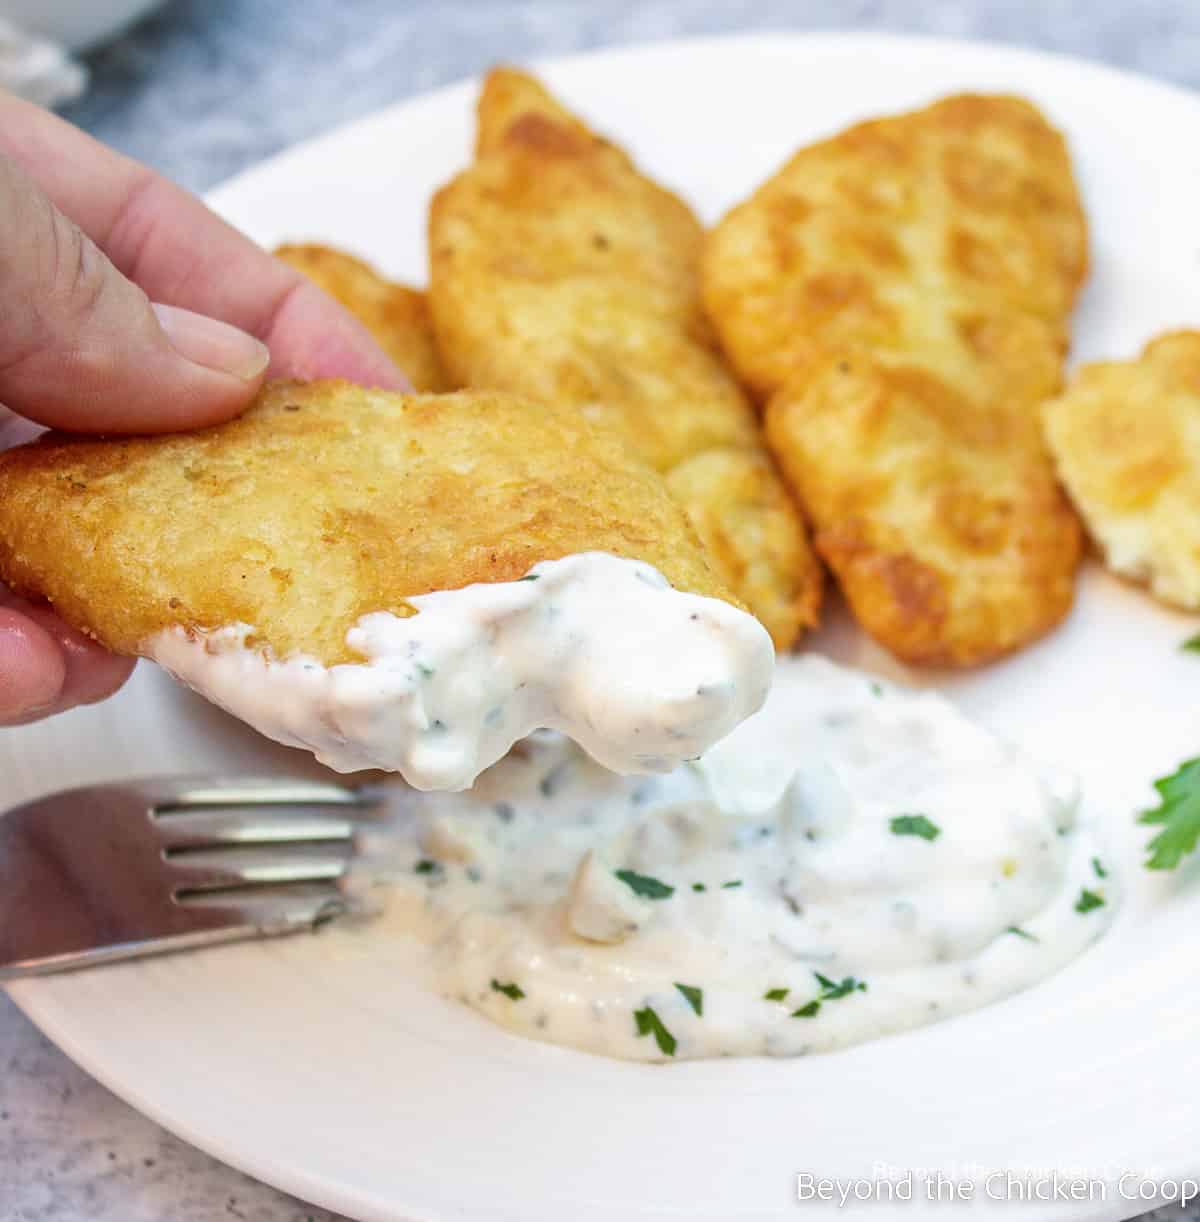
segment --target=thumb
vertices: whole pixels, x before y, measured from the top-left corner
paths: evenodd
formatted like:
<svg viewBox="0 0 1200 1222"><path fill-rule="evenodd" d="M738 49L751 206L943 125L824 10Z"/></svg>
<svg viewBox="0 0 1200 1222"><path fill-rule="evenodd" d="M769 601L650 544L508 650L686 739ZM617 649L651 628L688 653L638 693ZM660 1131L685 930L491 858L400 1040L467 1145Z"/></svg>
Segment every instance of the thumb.
<svg viewBox="0 0 1200 1222"><path fill-rule="evenodd" d="M222 322L175 307L151 304L143 291L119 273L97 246L53 206L39 188L11 161L0 159L0 303L5 325L0 330L0 403L41 424L69 431L119 433L168 431L218 423L244 410L257 391L269 361L268 348L248 334Z"/></svg>

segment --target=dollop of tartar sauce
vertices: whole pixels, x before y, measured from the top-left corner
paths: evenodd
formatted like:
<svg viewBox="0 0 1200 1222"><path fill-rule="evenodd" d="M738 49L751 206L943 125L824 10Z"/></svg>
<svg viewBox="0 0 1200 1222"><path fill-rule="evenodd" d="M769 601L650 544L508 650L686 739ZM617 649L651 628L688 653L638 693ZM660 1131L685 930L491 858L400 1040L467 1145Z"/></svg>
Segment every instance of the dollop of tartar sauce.
<svg viewBox="0 0 1200 1222"><path fill-rule="evenodd" d="M768 705L702 761L661 777L630 779L608 773L557 734L536 734L481 777L470 794L403 796L394 826L373 849L387 879L385 933L423 940L440 990L523 1035L620 1058L654 1060L761 1054L789 1056L828 1050L952 1015L1023 989L1075 957L1107 928L1117 900L1115 881L1085 827L1076 825L1078 789L971 722L937 694L911 692L812 656L781 660Z"/></svg>
<svg viewBox="0 0 1200 1222"><path fill-rule="evenodd" d="M419 790L462 790L535 728L564 732L606 768L621 774L663 772L697 756L762 706L771 681L774 655L770 637L754 617L723 601L676 590L658 570L643 562L601 553L586 553L537 564L521 580L429 593L407 599L418 614L402 618L386 611L365 615L347 635L347 645L366 660L328 667L302 654L279 660L247 645L254 627L242 624L201 632L170 628L146 642L143 652L201 694L278 742L311 750L322 763L343 773L373 767L397 772Z"/></svg>

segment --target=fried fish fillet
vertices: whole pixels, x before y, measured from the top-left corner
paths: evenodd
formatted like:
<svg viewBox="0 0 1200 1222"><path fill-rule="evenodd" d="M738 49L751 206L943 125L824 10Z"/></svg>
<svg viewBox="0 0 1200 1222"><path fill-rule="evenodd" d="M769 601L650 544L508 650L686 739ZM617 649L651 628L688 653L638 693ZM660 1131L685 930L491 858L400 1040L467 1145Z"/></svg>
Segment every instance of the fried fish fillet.
<svg viewBox="0 0 1200 1222"><path fill-rule="evenodd" d="M452 389L436 347L426 296L422 291L383 278L366 262L334 248L316 244L287 244L277 248L273 254L305 275L344 306L364 324L387 354L405 372L416 391L439 392Z"/></svg>
<svg viewBox="0 0 1200 1222"><path fill-rule="evenodd" d="M814 525L816 547L835 573L859 622L896 655L909 662L960 665L983 662L1033 639L1058 622L1070 607L1081 539L1078 524L1058 489L1040 431L1039 404L1060 387L1070 312L1087 267L1086 225L1064 141L1031 104L1013 97L959 96L906 115L868 122L802 150L710 233L703 259L703 298L737 373L767 405L767 433L771 448Z"/></svg>
<svg viewBox="0 0 1200 1222"><path fill-rule="evenodd" d="M1193 610L1200 609L1200 330L1164 334L1147 345L1139 358L1126 362L1100 362L1081 368L1061 396L1049 402L1044 409L1047 438L1061 478L1112 571L1147 584L1154 595L1167 603Z"/></svg>
<svg viewBox="0 0 1200 1222"><path fill-rule="evenodd" d="M766 455L753 408L722 362L700 307L698 269L702 230L685 203L641 174L623 151L593 133L525 73L500 68L489 74L480 97L477 161L436 195L430 212L430 302L438 343L451 377L464 386L502 388L551 404L568 405L618 428L679 497L724 579L764 623L781 649L817 620L821 575L796 507Z"/></svg>
<svg viewBox="0 0 1200 1222"><path fill-rule="evenodd" d="M359 660L347 645L347 633L364 615L380 611L409 616L408 598L432 591L518 579L539 561L595 550L643 560L659 569L679 589L737 602L713 572L689 524L655 472L631 457L622 440L593 427L568 405L530 403L500 392L400 396L339 382L271 383L246 415L229 423L192 433L122 441L53 436L0 454L0 578L18 593L49 599L64 619L118 653L139 654L156 634L176 626L199 632L239 623L254 626L256 644L280 659L301 653L327 665Z"/></svg>

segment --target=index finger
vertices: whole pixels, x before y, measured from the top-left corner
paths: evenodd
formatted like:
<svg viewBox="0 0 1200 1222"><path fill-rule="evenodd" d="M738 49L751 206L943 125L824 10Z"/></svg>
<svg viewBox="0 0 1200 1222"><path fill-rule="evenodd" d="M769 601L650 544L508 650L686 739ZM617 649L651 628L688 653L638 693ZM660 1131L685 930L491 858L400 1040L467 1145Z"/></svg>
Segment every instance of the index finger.
<svg viewBox="0 0 1200 1222"><path fill-rule="evenodd" d="M52 114L0 91L0 151L19 163L64 214L71 218L105 253L122 274L139 285L152 300L205 314L243 329L266 343L272 354L271 376L336 377L386 389L410 389L407 382L358 321L298 272L277 261L188 192L139 163L107 147Z"/></svg>

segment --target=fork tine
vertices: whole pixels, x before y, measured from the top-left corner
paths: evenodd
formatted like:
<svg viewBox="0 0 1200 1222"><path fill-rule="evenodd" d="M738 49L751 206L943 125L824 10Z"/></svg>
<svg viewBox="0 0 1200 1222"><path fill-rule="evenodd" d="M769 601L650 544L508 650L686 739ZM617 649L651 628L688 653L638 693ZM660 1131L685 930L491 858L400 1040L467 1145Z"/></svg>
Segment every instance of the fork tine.
<svg viewBox="0 0 1200 1222"><path fill-rule="evenodd" d="M144 786L156 811L164 813L193 808L236 806L265 806L288 805L319 807L366 807L374 804L374 797L369 790L336 784L281 778L244 778L181 777L155 779Z"/></svg>
<svg viewBox="0 0 1200 1222"><path fill-rule="evenodd" d="M277 846L268 850L244 849L188 850L166 856L165 867L169 882L177 899L181 894L217 889L233 888L249 884L278 884L328 881L341 878L348 870L351 855L348 851L340 853L328 846L301 845L291 852Z"/></svg>
<svg viewBox="0 0 1200 1222"><path fill-rule="evenodd" d="M348 842L355 836L355 824L349 819L299 810L277 811L258 807L232 808L194 808L156 815L155 825L166 851L229 845Z"/></svg>
<svg viewBox="0 0 1200 1222"><path fill-rule="evenodd" d="M274 884L190 892L180 897L176 906L180 912L193 915L203 914L208 917L223 917L256 934L277 934L303 929L313 929L328 920L354 910L356 905L336 884L328 882L284 885Z"/></svg>

